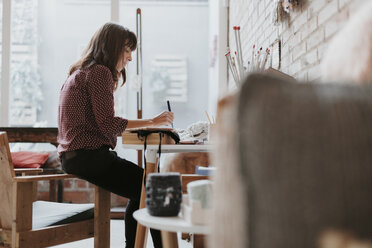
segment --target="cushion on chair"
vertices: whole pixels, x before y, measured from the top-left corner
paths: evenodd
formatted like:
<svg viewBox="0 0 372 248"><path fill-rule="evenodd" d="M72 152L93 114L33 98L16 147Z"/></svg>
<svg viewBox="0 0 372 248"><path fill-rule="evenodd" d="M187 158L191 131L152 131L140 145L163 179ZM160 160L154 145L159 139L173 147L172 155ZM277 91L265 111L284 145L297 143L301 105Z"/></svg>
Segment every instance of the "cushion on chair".
<svg viewBox="0 0 372 248"><path fill-rule="evenodd" d="M79 204L61 203L42 201L35 201L33 204L33 219L32 228L37 229L48 226L64 224L90 219L94 217L94 204Z"/></svg>
<svg viewBox="0 0 372 248"><path fill-rule="evenodd" d="M224 241L232 237L242 242L232 247L266 248L270 247L281 248L317 248L317 239L324 230L333 228L350 231L364 238L372 239L372 86L334 85L329 84L291 83L264 75L250 75L241 89L235 116L230 121L232 128L229 140L231 147L236 147L236 152L229 156L231 163L217 163L216 187L216 192L225 191L219 200L223 199L216 207L216 220L214 224L218 228L212 234L213 247L224 247ZM227 154L221 149L216 151L222 161ZM227 172L230 180L224 180ZM219 145L220 147L229 149L228 146Z"/></svg>
<svg viewBox="0 0 372 248"><path fill-rule="evenodd" d="M20 151L18 152L11 152L12 160L13 164L15 168L39 168L48 160L49 154L47 153L43 153L28 151Z"/></svg>

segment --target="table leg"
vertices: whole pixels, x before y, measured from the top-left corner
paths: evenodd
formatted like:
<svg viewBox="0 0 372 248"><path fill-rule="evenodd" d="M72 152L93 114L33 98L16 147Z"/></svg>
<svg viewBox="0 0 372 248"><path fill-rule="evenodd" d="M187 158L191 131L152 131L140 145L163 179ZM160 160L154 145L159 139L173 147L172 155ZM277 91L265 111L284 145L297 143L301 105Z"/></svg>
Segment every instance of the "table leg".
<svg viewBox="0 0 372 248"><path fill-rule="evenodd" d="M53 180L49 181L49 201L56 202L57 199L56 194L57 193L56 188L57 187L56 180Z"/></svg>
<svg viewBox="0 0 372 248"><path fill-rule="evenodd" d="M139 223L137 223L137 227L135 244L135 248L144 248L147 242L147 234L148 228L144 226ZM146 202L142 201L143 196L146 194L144 185L142 185L141 196L140 205L140 209L145 207L145 203Z"/></svg>
<svg viewBox="0 0 372 248"><path fill-rule="evenodd" d="M163 248L178 248L178 244L177 233L175 232L161 231L162 240Z"/></svg>
<svg viewBox="0 0 372 248"><path fill-rule="evenodd" d="M205 235L198 234L194 234L191 236L193 236L192 238L193 248L202 248L206 247L205 242Z"/></svg>
<svg viewBox="0 0 372 248"><path fill-rule="evenodd" d="M97 248L106 247L110 247L110 221L111 193L101 187L95 186L95 190L94 221L94 247Z"/></svg>
<svg viewBox="0 0 372 248"><path fill-rule="evenodd" d="M146 155L146 175L157 171L157 161L156 154L157 154L156 150L147 150ZM135 248L144 248L146 244L147 238L147 228L144 226L138 223L137 226ZM145 207L145 203L146 195L144 184L142 184L141 194L140 201L140 209ZM146 179L147 178L142 179L145 181Z"/></svg>

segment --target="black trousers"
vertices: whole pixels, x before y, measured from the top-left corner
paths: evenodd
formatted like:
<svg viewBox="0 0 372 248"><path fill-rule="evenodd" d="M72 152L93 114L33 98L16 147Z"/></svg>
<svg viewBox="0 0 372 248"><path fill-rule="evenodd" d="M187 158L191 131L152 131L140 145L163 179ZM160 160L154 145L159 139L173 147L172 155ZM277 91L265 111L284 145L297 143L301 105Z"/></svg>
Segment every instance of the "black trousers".
<svg viewBox="0 0 372 248"><path fill-rule="evenodd" d="M143 177L143 169L135 164L117 156L116 152L110 151L108 147L103 147L96 150L77 150L73 156L65 156L65 154L61 155L62 167L66 173L73 174L93 184L101 187L116 194L130 199L126 209L125 220L125 227L126 247L130 248L134 247L136 234L137 222L133 217L133 212L139 208L140 196ZM151 233L154 245L155 248L162 248L160 231L151 229Z"/></svg>

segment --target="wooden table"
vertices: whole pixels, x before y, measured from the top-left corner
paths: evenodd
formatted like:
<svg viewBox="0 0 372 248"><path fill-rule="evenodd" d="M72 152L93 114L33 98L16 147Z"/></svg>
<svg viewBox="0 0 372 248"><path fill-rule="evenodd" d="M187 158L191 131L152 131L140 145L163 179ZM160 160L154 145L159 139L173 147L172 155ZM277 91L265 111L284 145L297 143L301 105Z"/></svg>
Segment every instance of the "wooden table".
<svg viewBox="0 0 372 248"><path fill-rule="evenodd" d="M163 246L165 248L178 248L177 236L177 232L181 232L197 234L210 234L209 226L195 225L190 223L184 220L181 216L171 217L158 217L149 215L149 214L146 208L143 209L140 209L134 212L133 216L139 223L149 228L153 228L161 231Z"/></svg>
<svg viewBox="0 0 372 248"><path fill-rule="evenodd" d="M208 152L212 150L213 146L210 144L161 144L161 153L168 153L191 152ZM146 152L146 171L145 175L157 172L157 154L159 145L155 145L149 144L151 145L147 145ZM138 223L137 227L137 231L135 244L135 248L144 248L146 244L147 238L147 227ZM123 149L128 149L143 150L145 145L141 144L123 144ZM145 208L145 200L146 194L144 185L142 185L141 195L140 202L140 209ZM146 178L143 179L146 180Z"/></svg>

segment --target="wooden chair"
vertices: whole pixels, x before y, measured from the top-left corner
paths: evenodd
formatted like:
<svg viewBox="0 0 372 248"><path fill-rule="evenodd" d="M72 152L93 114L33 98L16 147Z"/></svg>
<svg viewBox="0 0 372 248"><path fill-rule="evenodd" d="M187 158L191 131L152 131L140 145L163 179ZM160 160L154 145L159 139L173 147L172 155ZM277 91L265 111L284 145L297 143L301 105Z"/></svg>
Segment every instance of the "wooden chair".
<svg viewBox="0 0 372 248"><path fill-rule="evenodd" d="M33 183L40 180L57 180L61 179L74 178L75 176L67 174L44 175L16 176L11 159L8 140L6 132L0 132L0 231L0 246L36 248L51 246L87 238L94 237L94 248L102 247L103 248L110 247L110 221L109 217L110 211L110 192L97 187L95 189L94 218L70 223L54 225L45 227L33 228L33 224L39 219L34 212L36 207L33 208ZM60 203L50 203L54 205Z"/></svg>
<svg viewBox="0 0 372 248"><path fill-rule="evenodd" d="M210 177L208 176L193 174L181 174L182 190L183 194L186 194L187 192L187 184L191 182L199 180L203 180L210 179Z"/></svg>
<svg viewBox="0 0 372 248"><path fill-rule="evenodd" d="M9 143L49 143L57 147L58 143L57 144L58 127L43 127L39 128L27 127L0 127L0 132L2 131L7 132L8 139ZM49 180L49 200L54 201L63 202L63 185L61 180ZM16 174L26 175L35 174L57 174L62 172L59 169L51 168L41 168L37 169L27 168L14 168ZM35 189L35 195L37 195L37 191ZM34 186L37 187L37 181Z"/></svg>

